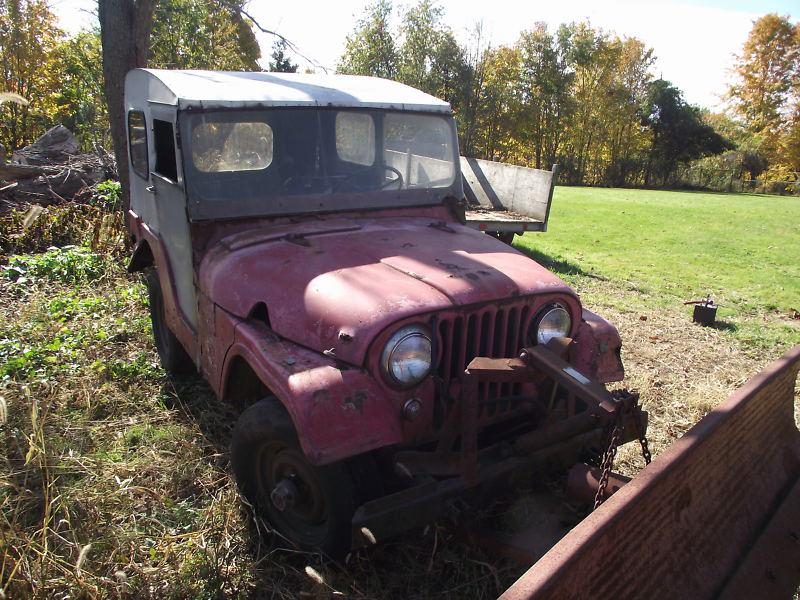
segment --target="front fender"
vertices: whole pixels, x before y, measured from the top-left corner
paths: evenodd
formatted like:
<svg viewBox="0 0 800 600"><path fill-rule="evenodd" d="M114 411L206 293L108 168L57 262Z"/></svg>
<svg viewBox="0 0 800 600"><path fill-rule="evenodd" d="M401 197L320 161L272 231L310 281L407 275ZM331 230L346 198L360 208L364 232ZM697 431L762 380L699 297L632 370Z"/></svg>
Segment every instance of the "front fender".
<svg viewBox="0 0 800 600"><path fill-rule="evenodd" d="M329 463L402 441L402 431L399 410L382 388L365 370L339 366L334 360L280 338L272 333L262 324L243 321L236 326L233 346L226 354L221 381L227 381L227 374L234 359L240 357L246 361L265 386L283 403L292 419L302 448L310 462L320 465Z"/></svg>
<svg viewBox="0 0 800 600"><path fill-rule="evenodd" d="M617 329L612 325L591 311L583 309L582 318L570 352L570 361L578 370L591 378L603 383L621 381L624 377L624 370L620 355L621 347L621 340Z"/></svg>

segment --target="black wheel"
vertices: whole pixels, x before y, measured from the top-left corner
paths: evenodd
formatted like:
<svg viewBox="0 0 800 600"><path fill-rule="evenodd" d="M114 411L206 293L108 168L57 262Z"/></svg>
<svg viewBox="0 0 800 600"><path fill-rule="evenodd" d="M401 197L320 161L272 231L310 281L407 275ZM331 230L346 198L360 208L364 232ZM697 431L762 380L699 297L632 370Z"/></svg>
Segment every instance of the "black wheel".
<svg viewBox="0 0 800 600"><path fill-rule="evenodd" d="M193 362L179 341L166 324L164 302L157 271L150 268L145 274L145 281L147 286L150 311L154 340L161 364L167 373L171 375L182 375L194 373L196 369Z"/></svg>
<svg viewBox="0 0 800 600"><path fill-rule="evenodd" d="M290 417L276 398L266 398L252 405L241 414L233 432L231 444L231 462L241 490L257 511L268 520L279 533L306 550L319 551L331 557L343 557L351 548L351 523L357 504L355 483L347 464L339 463L318 467L309 462L301 449Z"/></svg>
<svg viewBox="0 0 800 600"><path fill-rule="evenodd" d="M514 239L515 233L513 232L497 232L496 237L502 242L508 245L512 245Z"/></svg>

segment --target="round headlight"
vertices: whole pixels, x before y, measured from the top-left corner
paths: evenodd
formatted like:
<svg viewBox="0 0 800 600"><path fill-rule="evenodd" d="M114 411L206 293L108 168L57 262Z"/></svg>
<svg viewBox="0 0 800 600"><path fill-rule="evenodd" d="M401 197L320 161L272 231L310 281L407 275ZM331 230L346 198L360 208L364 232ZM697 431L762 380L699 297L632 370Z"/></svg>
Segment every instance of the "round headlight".
<svg viewBox="0 0 800 600"><path fill-rule="evenodd" d="M419 383L429 374L431 367L431 342L430 335L426 329L417 325L400 328L388 341L383 351L381 363L384 373L393 384L405 387L410 387Z"/></svg>
<svg viewBox="0 0 800 600"><path fill-rule="evenodd" d="M568 335L571 328L571 319L567 310L562 306L556 304L545 309L540 316L534 323L529 339L531 343L545 344L550 340L556 337L564 337Z"/></svg>

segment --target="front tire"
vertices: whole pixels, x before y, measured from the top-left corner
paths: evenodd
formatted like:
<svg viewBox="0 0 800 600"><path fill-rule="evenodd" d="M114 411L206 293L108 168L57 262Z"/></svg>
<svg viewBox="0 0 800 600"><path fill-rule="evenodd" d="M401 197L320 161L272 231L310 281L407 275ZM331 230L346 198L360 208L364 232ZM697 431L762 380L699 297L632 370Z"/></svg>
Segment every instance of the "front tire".
<svg viewBox="0 0 800 600"><path fill-rule="evenodd" d="M318 551L335 558L343 557L351 549L351 522L357 505L354 481L347 464L339 463L322 466L312 465L306 458L301 448L290 417L276 398L266 398L252 405L242 413L234 429L231 444L231 462L241 491L258 513L265 517L280 534L305 550Z"/></svg>

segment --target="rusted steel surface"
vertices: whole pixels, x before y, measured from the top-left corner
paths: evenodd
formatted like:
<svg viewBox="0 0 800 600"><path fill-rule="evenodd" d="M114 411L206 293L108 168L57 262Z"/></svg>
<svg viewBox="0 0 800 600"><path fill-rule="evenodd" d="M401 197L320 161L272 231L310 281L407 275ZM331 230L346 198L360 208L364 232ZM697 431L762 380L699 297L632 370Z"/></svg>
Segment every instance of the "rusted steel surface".
<svg viewBox="0 0 800 600"><path fill-rule="evenodd" d="M567 475L566 494L571 500L584 504L594 503L600 483L602 473L600 468L587 465L582 462L572 467ZM607 485L602 499L605 500L631 481L631 478L611 472L609 476Z"/></svg>
<svg viewBox="0 0 800 600"><path fill-rule="evenodd" d="M366 503L359 507L353 518L354 547L369 542L359 533L362 528L367 528L378 542L412 528L424 525L446 513L446 500L474 492L507 489L508 483L514 476L529 475L534 472L545 472L553 466L574 464L580 447L598 443L602 437L602 430L598 429L563 443L554 445L526 456L515 456L493 460L479 466L476 477L471 481L462 476L431 482L405 489Z"/></svg>
<svg viewBox="0 0 800 600"><path fill-rule="evenodd" d="M795 348L756 376L700 422L566 536L500 597L506 600L528 599L533 600L607 598L625 599L692 598L752 598L789 599L800 578L800 548L795 538L800 517L798 502L800 467L800 435L794 421L794 388L800 364L800 347Z"/></svg>
<svg viewBox="0 0 800 600"><path fill-rule="evenodd" d="M748 600L756 598L791 598L800 580L800 491L800 480L789 493L743 561L736 573L727 583L719 598L723 600Z"/></svg>
<svg viewBox="0 0 800 600"><path fill-rule="evenodd" d="M455 307L477 305L536 294L558 294L573 299L576 307L574 321L580 316L575 293L557 277L521 253L505 247L491 237L454 222L446 223L452 234L430 227L439 221L411 216L349 220L340 216L330 221L328 229L318 224L306 233L302 223L296 224L295 237L271 237L264 231L260 240L247 231L225 238L205 255L198 269L198 288L227 311L244 319L258 302L266 303L275 332L307 347L322 350L332 349L337 357L352 364L364 364L368 350L380 333L398 321Z"/></svg>
<svg viewBox="0 0 800 600"><path fill-rule="evenodd" d="M603 383L607 383L624 380L624 370L620 355L621 347L621 339L616 328L593 312L583 308L582 320L575 338L575 342L570 349L570 361L580 371L591 378Z"/></svg>

